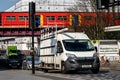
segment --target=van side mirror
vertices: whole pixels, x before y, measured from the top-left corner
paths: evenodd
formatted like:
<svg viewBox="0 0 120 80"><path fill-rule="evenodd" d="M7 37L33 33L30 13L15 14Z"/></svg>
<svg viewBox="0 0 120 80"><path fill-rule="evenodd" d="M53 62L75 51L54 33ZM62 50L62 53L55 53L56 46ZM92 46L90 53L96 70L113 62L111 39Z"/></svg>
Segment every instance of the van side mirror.
<svg viewBox="0 0 120 80"><path fill-rule="evenodd" d="M60 41L58 41L57 44L57 53L62 53L63 51L63 49Z"/></svg>
<svg viewBox="0 0 120 80"><path fill-rule="evenodd" d="M95 48L96 53L98 51L96 45Z"/></svg>
<svg viewBox="0 0 120 80"><path fill-rule="evenodd" d="M63 49L61 47L57 47L57 53L62 53L63 51Z"/></svg>

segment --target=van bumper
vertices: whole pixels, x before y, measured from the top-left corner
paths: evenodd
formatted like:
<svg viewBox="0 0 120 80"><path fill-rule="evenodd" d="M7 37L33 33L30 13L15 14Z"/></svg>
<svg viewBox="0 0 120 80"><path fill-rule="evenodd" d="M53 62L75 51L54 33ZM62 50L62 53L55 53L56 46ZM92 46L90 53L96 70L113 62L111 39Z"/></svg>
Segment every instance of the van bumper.
<svg viewBox="0 0 120 80"><path fill-rule="evenodd" d="M81 58L76 58L78 59L74 58L68 58L65 62L66 67L67 71L73 71L77 70L90 69L95 69L100 67L100 62L98 57L83 57Z"/></svg>

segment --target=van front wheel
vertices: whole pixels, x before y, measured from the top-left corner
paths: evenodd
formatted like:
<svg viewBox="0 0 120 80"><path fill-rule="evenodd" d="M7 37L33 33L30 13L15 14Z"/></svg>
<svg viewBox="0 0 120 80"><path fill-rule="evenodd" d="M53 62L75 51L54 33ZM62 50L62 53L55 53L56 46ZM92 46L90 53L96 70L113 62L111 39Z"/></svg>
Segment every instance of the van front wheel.
<svg viewBox="0 0 120 80"><path fill-rule="evenodd" d="M67 70L65 64L66 63L62 63L61 70L61 72L65 74L69 72Z"/></svg>
<svg viewBox="0 0 120 80"><path fill-rule="evenodd" d="M91 70L93 74L97 74L99 72L99 68L96 68Z"/></svg>

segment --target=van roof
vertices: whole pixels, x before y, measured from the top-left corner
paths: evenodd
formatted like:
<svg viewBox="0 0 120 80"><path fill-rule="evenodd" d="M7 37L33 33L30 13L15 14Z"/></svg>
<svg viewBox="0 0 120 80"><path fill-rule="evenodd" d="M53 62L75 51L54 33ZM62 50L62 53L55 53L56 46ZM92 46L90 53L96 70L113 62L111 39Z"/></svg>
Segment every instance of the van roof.
<svg viewBox="0 0 120 80"><path fill-rule="evenodd" d="M64 33L58 34L57 39L62 39L60 40L67 39L88 39L89 40L88 36L84 33L76 32L66 32Z"/></svg>

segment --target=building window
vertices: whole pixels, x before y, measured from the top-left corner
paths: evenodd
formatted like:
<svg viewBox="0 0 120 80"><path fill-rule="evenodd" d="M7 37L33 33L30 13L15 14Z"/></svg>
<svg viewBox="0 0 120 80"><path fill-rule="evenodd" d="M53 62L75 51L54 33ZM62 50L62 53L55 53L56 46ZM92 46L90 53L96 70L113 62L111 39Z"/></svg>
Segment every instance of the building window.
<svg viewBox="0 0 120 80"><path fill-rule="evenodd" d="M58 16L58 20L67 20L67 17L65 16Z"/></svg>

